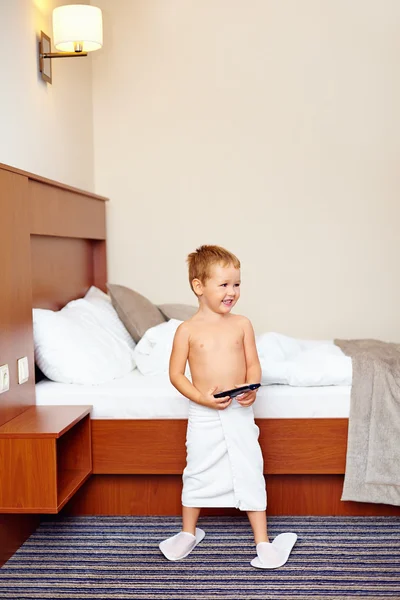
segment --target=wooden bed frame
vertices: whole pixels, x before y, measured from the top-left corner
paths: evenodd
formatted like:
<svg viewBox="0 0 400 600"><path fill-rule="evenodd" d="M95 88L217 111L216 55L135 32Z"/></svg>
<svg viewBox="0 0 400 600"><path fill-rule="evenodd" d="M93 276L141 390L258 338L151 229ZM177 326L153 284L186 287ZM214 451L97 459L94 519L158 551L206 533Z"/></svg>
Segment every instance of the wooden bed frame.
<svg viewBox="0 0 400 600"><path fill-rule="evenodd" d="M68 514L171 515L180 513L181 474L185 463L185 438L186 420L92 420L93 474L63 510ZM59 309L69 301L83 296L92 284L105 291L107 278L106 257L105 198L93 195L30 175L26 191L31 210L30 231L30 249L31 281L26 283L31 289L33 307ZM273 515L377 515L400 514L400 507L340 501L345 463L348 419L257 419L260 430L260 442L264 457L268 497L268 514ZM235 509L221 510L207 509L206 513L238 514Z"/></svg>

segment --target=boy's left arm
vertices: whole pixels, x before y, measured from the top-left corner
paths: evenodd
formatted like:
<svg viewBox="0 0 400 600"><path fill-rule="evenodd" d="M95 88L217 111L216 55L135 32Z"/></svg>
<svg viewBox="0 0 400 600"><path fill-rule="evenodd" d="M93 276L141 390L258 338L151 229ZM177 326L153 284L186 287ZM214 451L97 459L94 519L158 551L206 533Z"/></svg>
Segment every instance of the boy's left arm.
<svg viewBox="0 0 400 600"><path fill-rule="evenodd" d="M246 383L241 385L261 382L261 367L257 351L254 331L251 322L246 318L244 318L243 328L244 330L244 348L246 364ZM256 398L257 391L251 391L237 397L238 402L243 406L249 406L253 404Z"/></svg>

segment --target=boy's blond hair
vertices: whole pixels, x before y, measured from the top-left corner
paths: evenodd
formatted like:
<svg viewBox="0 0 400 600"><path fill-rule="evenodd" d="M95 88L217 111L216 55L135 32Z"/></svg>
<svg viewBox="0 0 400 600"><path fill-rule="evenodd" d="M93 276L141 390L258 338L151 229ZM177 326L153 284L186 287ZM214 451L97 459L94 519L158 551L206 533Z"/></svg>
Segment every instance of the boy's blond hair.
<svg viewBox="0 0 400 600"><path fill-rule="evenodd" d="M224 248L216 245L202 245L193 252L188 255L187 260L189 271L189 282L192 289L194 292L192 283L193 279L198 279L204 284L210 276L210 268L214 265L220 264L225 267L232 266L235 268L240 269L240 261L236 256Z"/></svg>

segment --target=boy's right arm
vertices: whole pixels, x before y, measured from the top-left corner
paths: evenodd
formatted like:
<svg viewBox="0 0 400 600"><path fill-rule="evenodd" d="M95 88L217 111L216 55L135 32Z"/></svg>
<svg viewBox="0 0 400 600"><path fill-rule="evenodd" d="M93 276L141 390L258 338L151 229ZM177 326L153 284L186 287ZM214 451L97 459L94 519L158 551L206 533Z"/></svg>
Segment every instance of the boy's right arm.
<svg viewBox="0 0 400 600"><path fill-rule="evenodd" d="M186 323L182 323L178 328L175 334L169 365L169 374L171 382L180 393L192 401L207 407L222 410L226 408L231 402L231 398L228 396L216 399L213 395L217 391L218 387L216 386L208 391L209 392L205 395L198 391L195 387L187 378L184 374L189 353L189 329Z"/></svg>

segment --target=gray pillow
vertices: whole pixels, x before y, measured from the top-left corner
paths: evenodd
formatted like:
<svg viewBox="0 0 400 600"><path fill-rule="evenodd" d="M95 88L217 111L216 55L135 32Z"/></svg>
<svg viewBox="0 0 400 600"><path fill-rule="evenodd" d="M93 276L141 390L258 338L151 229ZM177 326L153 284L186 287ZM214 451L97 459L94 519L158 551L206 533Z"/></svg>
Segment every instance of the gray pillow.
<svg viewBox="0 0 400 600"><path fill-rule="evenodd" d="M136 292L124 286L112 284L108 284L107 286L111 299L113 305L119 317L130 334L136 343L140 341L145 332L152 327L165 322L164 317L155 305L148 299Z"/></svg>
<svg viewBox="0 0 400 600"><path fill-rule="evenodd" d="M190 319L193 315L197 312L198 308L193 306L182 304L163 304L158 306L158 308L167 320L171 319L175 319L183 321Z"/></svg>

